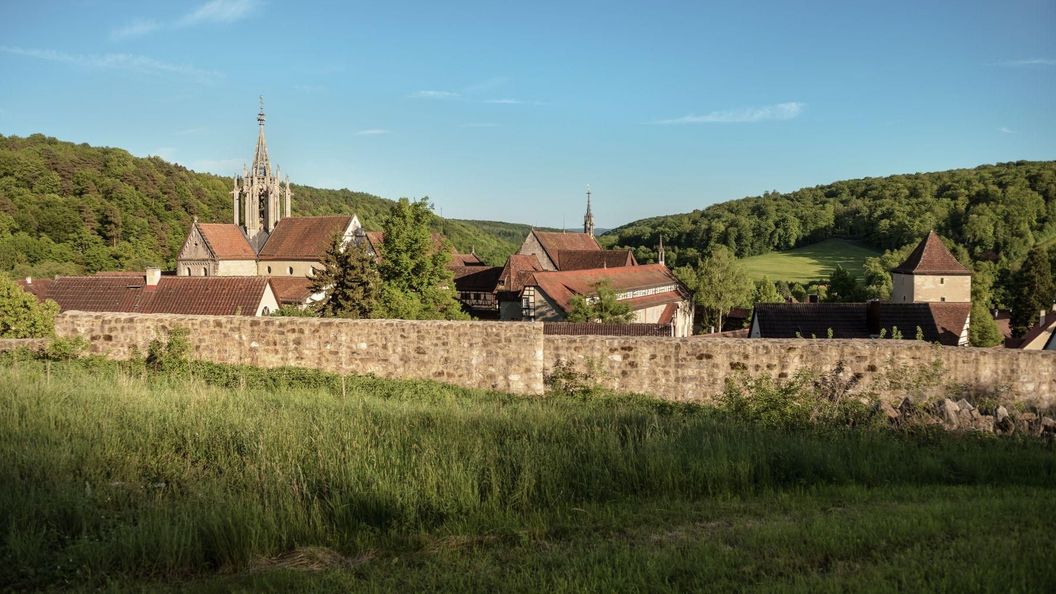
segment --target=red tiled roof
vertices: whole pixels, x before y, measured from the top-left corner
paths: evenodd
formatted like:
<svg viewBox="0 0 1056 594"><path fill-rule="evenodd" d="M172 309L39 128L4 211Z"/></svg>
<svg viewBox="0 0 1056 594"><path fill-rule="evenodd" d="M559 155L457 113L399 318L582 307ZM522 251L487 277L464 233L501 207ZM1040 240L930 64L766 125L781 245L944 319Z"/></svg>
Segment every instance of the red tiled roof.
<svg viewBox="0 0 1056 594"><path fill-rule="evenodd" d="M535 255L515 254L509 257L498 278L497 291L519 293L530 279L532 273L543 270Z"/></svg>
<svg viewBox="0 0 1056 594"><path fill-rule="evenodd" d="M266 241L258 256L260 260L321 260L334 239L345 232L352 220L352 216L320 216L318 217L290 217L281 219Z"/></svg>
<svg viewBox="0 0 1056 594"><path fill-rule="evenodd" d="M52 279L34 279L28 284L25 279L19 279L16 283L25 291L35 296L39 301L43 301L48 298L48 292Z"/></svg>
<svg viewBox="0 0 1056 594"><path fill-rule="evenodd" d="M631 309L636 311L664 304L676 305L685 298L683 294L678 291L668 291L629 299L620 300L620 303L628 305Z"/></svg>
<svg viewBox="0 0 1056 594"><path fill-rule="evenodd" d="M543 322L544 335L589 335L612 336L652 336L669 337L673 335L670 325L658 324L634 323L624 324L584 322Z"/></svg>
<svg viewBox="0 0 1056 594"><path fill-rule="evenodd" d="M474 254L453 253L451 259L451 267L456 266L475 267L485 266L484 262L479 257Z"/></svg>
<svg viewBox="0 0 1056 594"><path fill-rule="evenodd" d="M87 277L60 277L54 280L48 292L48 298L55 300L63 311L96 311L206 315L255 315L268 284L268 277L162 277L156 286L146 286L144 277L116 276L91 276Z"/></svg>
<svg viewBox="0 0 1056 594"><path fill-rule="evenodd" d="M637 264L631 250L559 250L555 261L559 270L577 270L597 268L611 268L625 266L632 266Z"/></svg>
<svg viewBox="0 0 1056 594"><path fill-rule="evenodd" d="M195 223L205 241L217 259L223 260L256 259L256 254L239 227L233 224L211 223Z"/></svg>
<svg viewBox="0 0 1056 594"><path fill-rule="evenodd" d="M658 320L658 324L666 325L671 323L677 310L678 306L678 302L672 302L667 305Z"/></svg>
<svg viewBox="0 0 1056 594"><path fill-rule="evenodd" d="M534 230L531 231L551 261L557 264L559 259L559 252L564 250L581 251L601 251L601 247L592 235L584 233L547 232Z"/></svg>
<svg viewBox="0 0 1056 594"><path fill-rule="evenodd" d="M312 283L312 279L305 277L293 277L271 277L271 283L277 299L280 304L301 304L305 303L312 293L310 287Z"/></svg>
<svg viewBox="0 0 1056 594"><path fill-rule="evenodd" d="M536 286L545 293L561 308L566 311L571 307L571 300L574 295L590 296L596 293L596 287L599 283L606 282L617 292L673 285L680 287L678 291L680 297L681 286L666 266L661 264L650 264L637 266L569 271L557 271L535 272L525 284ZM628 303L639 303L634 299L622 301ZM645 299L657 296L642 297L636 299Z"/></svg>
<svg viewBox="0 0 1056 594"><path fill-rule="evenodd" d="M970 271L957 261L945 246L937 233L931 231L928 235L910 254L904 262L892 270L892 272L904 274L933 274L956 275L971 275Z"/></svg>

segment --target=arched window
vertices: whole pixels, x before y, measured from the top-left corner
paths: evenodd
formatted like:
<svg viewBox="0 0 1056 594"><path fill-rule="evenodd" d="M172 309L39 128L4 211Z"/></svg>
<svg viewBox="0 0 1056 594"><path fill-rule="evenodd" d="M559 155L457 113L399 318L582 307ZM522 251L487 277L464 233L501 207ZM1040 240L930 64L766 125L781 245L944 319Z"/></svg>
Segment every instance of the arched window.
<svg viewBox="0 0 1056 594"><path fill-rule="evenodd" d="M270 314L270 309L266 306L265 306L262 311L262 315L265 316L271 315Z"/></svg>
<svg viewBox="0 0 1056 594"><path fill-rule="evenodd" d="M208 271L207 267L203 267L202 270L202 276L208 276Z"/></svg>
<svg viewBox="0 0 1056 594"><path fill-rule="evenodd" d="M186 276L191 276L191 269L190 267L187 267L185 268Z"/></svg>
<svg viewBox="0 0 1056 594"><path fill-rule="evenodd" d="M290 267L288 267L288 274L292 276L294 272L294 270L292 266Z"/></svg>
<svg viewBox="0 0 1056 594"><path fill-rule="evenodd" d="M267 266L267 272L269 276L272 272L272 268L271 266Z"/></svg>

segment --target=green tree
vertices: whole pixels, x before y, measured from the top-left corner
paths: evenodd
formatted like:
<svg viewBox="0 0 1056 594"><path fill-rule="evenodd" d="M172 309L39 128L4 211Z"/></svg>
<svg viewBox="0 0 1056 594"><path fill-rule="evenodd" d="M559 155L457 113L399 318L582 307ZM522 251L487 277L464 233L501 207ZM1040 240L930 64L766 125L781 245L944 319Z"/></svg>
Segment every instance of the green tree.
<svg viewBox="0 0 1056 594"><path fill-rule="evenodd" d="M862 290L855 276L843 268L838 263L829 278L827 293L827 300L838 302L853 302L862 300Z"/></svg>
<svg viewBox="0 0 1056 594"><path fill-rule="evenodd" d="M979 302L973 302L970 318L969 335L969 342L971 346L980 347L991 347L1002 343L1003 337L992 315L985 305Z"/></svg>
<svg viewBox="0 0 1056 594"><path fill-rule="evenodd" d="M55 302L48 300L42 303L25 291L5 275L0 274L0 338L33 338L51 335L54 331L54 319L60 309Z"/></svg>
<svg viewBox="0 0 1056 594"><path fill-rule="evenodd" d="M378 267L383 284L375 317L406 319L468 319L462 311L455 292L453 274L448 268L450 253L447 243L434 240L430 227L435 217L427 200L411 201L402 197L385 218L383 226L385 234Z"/></svg>
<svg viewBox="0 0 1056 594"><path fill-rule="evenodd" d="M607 282L603 281L595 285L596 295L590 298L579 295L573 296L567 320L571 322L592 322L626 324L634 320L634 313L628 305L617 301L617 293Z"/></svg>
<svg viewBox="0 0 1056 594"><path fill-rule="evenodd" d="M774 283L765 276L760 280L755 282L755 287L753 295L753 303L783 303L785 300Z"/></svg>
<svg viewBox="0 0 1056 594"><path fill-rule="evenodd" d="M749 276L728 248L720 245L712 248L707 256L695 267L684 266L676 269L675 274L693 293L695 303L701 308L706 324L721 330L723 319L733 307L750 307L755 287Z"/></svg>
<svg viewBox="0 0 1056 594"><path fill-rule="evenodd" d="M333 239L321 262L323 268L314 275L310 288L313 294L323 292L324 298L312 306L313 310L323 317L368 318L377 308L380 291L381 279L374 259L360 242L349 242L345 245L340 236Z"/></svg>
<svg viewBox="0 0 1056 594"><path fill-rule="evenodd" d="M1011 323L1014 335L1021 336L1037 321L1040 310L1050 308L1056 300L1056 286L1048 254L1044 249L1037 246L1031 249L1021 267L1014 274L1012 280L1012 304Z"/></svg>

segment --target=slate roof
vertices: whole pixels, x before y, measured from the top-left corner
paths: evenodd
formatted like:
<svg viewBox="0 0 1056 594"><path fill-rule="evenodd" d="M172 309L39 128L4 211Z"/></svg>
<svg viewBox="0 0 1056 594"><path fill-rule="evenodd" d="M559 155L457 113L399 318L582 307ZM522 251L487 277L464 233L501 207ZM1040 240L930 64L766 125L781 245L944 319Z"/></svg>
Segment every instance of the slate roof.
<svg viewBox="0 0 1056 594"><path fill-rule="evenodd" d="M138 313L158 313L204 315L255 315L269 284L268 277L162 277L156 286L146 286L144 275L134 276L104 276L58 277L51 284L46 297L58 302L61 311L100 311Z"/></svg>
<svg viewBox="0 0 1056 594"><path fill-rule="evenodd" d="M761 303L756 305L751 328L758 326L761 338L827 338L829 329L833 330L833 338L867 338L878 336L883 328L888 336L892 335L892 328L897 327L904 339L915 339L917 326L921 328L924 341L956 346L970 314L971 304L942 302L930 303L900 303L873 302L869 303Z"/></svg>
<svg viewBox="0 0 1056 594"><path fill-rule="evenodd" d="M866 303L758 303L755 308L751 329L758 323L761 338L826 338L829 328L833 329L833 338L870 338L870 330Z"/></svg>
<svg viewBox="0 0 1056 594"><path fill-rule="evenodd" d="M558 250L556 263L559 270L577 270L599 268L609 268L638 265L630 250L598 250Z"/></svg>
<svg viewBox="0 0 1056 594"><path fill-rule="evenodd" d="M289 217L281 219L271 233L258 255L259 260L305 260L320 261L335 238L343 234L354 217L350 216Z"/></svg>
<svg viewBox="0 0 1056 594"><path fill-rule="evenodd" d="M508 258L498 277L496 289L498 292L519 293L534 272L543 270L538 260L534 255L514 254Z"/></svg>
<svg viewBox="0 0 1056 594"><path fill-rule="evenodd" d="M245 259L252 260L256 258L256 253L238 226L233 224L211 223L195 223L207 245L218 260L240 260Z"/></svg>
<svg viewBox="0 0 1056 594"><path fill-rule="evenodd" d="M971 275L970 271L954 258L935 231L930 231L928 235L910 254L904 262L891 271L897 273L908 274L933 275L937 274L948 275Z"/></svg>
<svg viewBox="0 0 1056 594"><path fill-rule="evenodd" d="M675 291L620 301L639 309L666 302L672 297L665 293L676 293L679 301L684 298L680 284L665 265L658 264L569 271L554 271L534 272L525 284L536 286L542 291L559 307L565 311L570 310L572 297L576 295L590 296L596 293L596 285L601 282L607 282L615 291L620 292L674 285L679 288Z"/></svg>
<svg viewBox="0 0 1056 594"><path fill-rule="evenodd" d="M276 296L277 301L281 304L295 304L299 305L305 303L312 293L310 287L312 283L312 279L305 277L293 277L271 277L271 284Z"/></svg>

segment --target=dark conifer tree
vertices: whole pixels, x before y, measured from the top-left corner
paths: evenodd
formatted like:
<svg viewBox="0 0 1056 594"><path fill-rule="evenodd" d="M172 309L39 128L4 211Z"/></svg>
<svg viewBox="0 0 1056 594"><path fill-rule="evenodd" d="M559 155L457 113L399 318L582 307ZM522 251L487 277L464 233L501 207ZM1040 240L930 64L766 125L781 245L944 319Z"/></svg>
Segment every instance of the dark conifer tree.
<svg viewBox="0 0 1056 594"><path fill-rule="evenodd" d="M335 238L322 260L323 269L316 274L310 287L313 293L323 292L325 297L313 307L321 316L328 317L357 318L368 318L376 308L381 283L376 263L363 244L356 242L351 242L343 246L340 238Z"/></svg>

